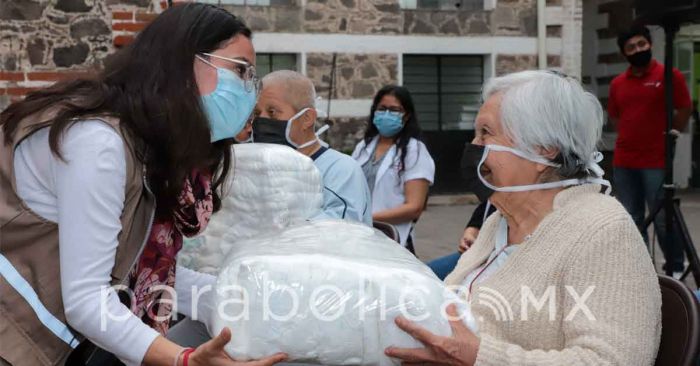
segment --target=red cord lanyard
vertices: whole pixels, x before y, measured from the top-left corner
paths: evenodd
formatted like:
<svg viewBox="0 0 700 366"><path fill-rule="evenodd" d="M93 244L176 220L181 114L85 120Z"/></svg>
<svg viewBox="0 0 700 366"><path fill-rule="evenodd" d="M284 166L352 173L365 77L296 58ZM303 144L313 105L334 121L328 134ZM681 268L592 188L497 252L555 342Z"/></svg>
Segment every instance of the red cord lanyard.
<svg viewBox="0 0 700 366"><path fill-rule="evenodd" d="M497 260L499 256L503 253L508 246L507 241L507 231L508 229L506 220L502 216L499 226L499 230L496 236L496 248L502 246L501 248L493 258L493 259L485 264L474 277L471 281L468 287L469 292L467 298L468 301L471 301L472 292L472 288L474 284L479 277L491 264Z"/></svg>

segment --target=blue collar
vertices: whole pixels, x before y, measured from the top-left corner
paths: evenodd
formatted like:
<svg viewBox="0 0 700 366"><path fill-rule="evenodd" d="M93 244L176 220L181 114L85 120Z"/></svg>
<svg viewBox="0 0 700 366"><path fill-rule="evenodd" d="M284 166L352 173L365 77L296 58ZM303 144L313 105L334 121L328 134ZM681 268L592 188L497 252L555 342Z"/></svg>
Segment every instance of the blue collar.
<svg viewBox="0 0 700 366"><path fill-rule="evenodd" d="M328 150L328 148L321 146L320 149L310 156L311 159L315 161L315 160Z"/></svg>

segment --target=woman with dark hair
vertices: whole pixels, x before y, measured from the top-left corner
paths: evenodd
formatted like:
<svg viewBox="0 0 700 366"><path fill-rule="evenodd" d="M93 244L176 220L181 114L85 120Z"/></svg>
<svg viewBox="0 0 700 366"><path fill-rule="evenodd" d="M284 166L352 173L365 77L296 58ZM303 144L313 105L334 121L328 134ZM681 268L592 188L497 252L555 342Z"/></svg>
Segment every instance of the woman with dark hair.
<svg viewBox="0 0 700 366"><path fill-rule="evenodd" d="M58 83L8 107L0 116L0 290L0 365L39 365L76 364L69 356L75 348L92 342L130 365L238 365L222 349L232 336L228 329L197 349L186 349L164 338L178 293L202 279L179 267L175 284L176 258L184 237L194 235L206 228L210 215L220 207L220 187L229 169L231 142L243 127L254 106L258 87L251 32L240 19L215 6L191 3L167 9L137 36L133 43L118 53L97 77ZM285 358L281 354L251 364L268 366ZM131 300L122 302L115 289L128 289ZM178 307L179 312L189 314L197 309Z"/></svg>
<svg viewBox="0 0 700 366"><path fill-rule="evenodd" d="M405 87L397 86L385 86L375 95L370 111L369 122L363 140L358 143L352 155L362 166L372 194L372 212L373 220L387 222L395 225L399 233L401 243L413 252L412 225L419 217L425 206L429 186L433 183L435 168L434 163L426 147L419 139L421 133L411 95Z"/></svg>

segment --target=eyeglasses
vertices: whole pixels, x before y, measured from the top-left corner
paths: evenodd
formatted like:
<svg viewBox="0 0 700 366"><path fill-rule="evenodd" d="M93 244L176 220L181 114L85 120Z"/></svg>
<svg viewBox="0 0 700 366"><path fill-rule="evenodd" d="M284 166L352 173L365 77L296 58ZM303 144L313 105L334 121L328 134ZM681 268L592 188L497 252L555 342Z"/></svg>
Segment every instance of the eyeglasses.
<svg viewBox="0 0 700 366"><path fill-rule="evenodd" d="M394 113L404 113L403 109L398 107L392 107L378 106L376 110L376 112L386 112L386 111Z"/></svg>
<svg viewBox="0 0 700 366"><path fill-rule="evenodd" d="M220 59L226 61L236 64L236 67L235 71L238 75L244 82L246 92L250 92L254 91L258 95L261 88L261 82L258 76L257 77L255 66L247 62L241 60L228 58L213 54L207 53L202 53L202 55L209 57Z"/></svg>

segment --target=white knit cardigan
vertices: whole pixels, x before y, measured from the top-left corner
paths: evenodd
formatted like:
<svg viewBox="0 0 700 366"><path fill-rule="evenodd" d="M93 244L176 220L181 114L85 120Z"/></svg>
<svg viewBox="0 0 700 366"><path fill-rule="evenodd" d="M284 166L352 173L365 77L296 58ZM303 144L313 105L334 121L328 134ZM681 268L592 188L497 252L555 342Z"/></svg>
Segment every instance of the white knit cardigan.
<svg viewBox="0 0 700 366"><path fill-rule="evenodd" d="M555 197L552 212L546 216L533 233L496 273L474 287L470 302L479 326L480 345L476 365L653 365L658 349L661 331L661 297L657 276L641 236L631 218L617 200L600 193L600 186L591 184L565 189ZM444 280L448 286L460 286L469 272L481 265L492 251L501 214L495 213L486 221L475 243L460 259L455 270Z"/></svg>

